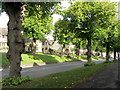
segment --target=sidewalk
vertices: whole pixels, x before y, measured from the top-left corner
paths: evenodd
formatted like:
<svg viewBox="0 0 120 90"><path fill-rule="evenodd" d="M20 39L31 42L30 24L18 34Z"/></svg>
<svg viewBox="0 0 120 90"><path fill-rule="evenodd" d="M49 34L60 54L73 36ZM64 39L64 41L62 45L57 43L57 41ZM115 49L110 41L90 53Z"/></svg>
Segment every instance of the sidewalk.
<svg viewBox="0 0 120 90"><path fill-rule="evenodd" d="M118 63L112 63L104 69L104 70L97 73L95 73L97 74L89 79L91 80L88 80L85 82L81 84L79 84L72 88L120 88L120 76L118 79L118 77L120 73L120 62Z"/></svg>

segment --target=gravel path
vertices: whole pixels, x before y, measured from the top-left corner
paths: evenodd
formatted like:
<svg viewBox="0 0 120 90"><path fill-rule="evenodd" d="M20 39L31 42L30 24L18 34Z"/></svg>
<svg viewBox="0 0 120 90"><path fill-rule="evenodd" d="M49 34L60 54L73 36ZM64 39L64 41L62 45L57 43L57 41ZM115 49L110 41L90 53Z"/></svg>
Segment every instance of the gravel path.
<svg viewBox="0 0 120 90"><path fill-rule="evenodd" d="M120 63L112 63L103 70L95 74L97 75L94 76L90 78L92 79L85 81L87 82L85 82L81 84L76 85L74 88L120 88L120 74L119 76L120 72Z"/></svg>

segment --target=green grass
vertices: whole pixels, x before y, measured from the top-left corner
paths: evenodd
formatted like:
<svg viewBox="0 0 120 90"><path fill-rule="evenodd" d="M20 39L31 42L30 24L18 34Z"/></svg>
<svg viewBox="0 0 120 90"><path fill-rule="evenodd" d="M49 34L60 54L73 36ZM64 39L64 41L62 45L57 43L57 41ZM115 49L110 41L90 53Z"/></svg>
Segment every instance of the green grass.
<svg viewBox="0 0 120 90"><path fill-rule="evenodd" d="M41 52L36 52L36 54L44 54Z"/></svg>
<svg viewBox="0 0 120 90"><path fill-rule="evenodd" d="M25 64L38 63L43 63L43 61L41 60L36 60L29 58L29 55L27 54L22 54L22 59L21 64Z"/></svg>
<svg viewBox="0 0 120 90"><path fill-rule="evenodd" d="M27 54L22 54L22 59L21 64L27 64L40 63L48 63L59 62L72 61L77 60L79 59L71 58L63 57L56 55L43 55L39 54L34 57L40 58L37 60L33 59L29 57L31 55ZM1 62L2 60L2 65L5 66L5 65L9 65L9 62L7 58L6 59L6 55L4 52L2 55L2 59Z"/></svg>
<svg viewBox="0 0 120 90"><path fill-rule="evenodd" d="M104 58L100 58L96 56L92 56L91 59L94 60L99 60ZM87 60L87 56L79 56L79 59ZM75 57L77 57L76 55Z"/></svg>
<svg viewBox="0 0 120 90"><path fill-rule="evenodd" d="M11 88L69 88L88 79L89 77L93 75L97 72L101 70L107 66L108 65L110 64L108 63L101 63L94 66L92 66L82 67L78 68L67 71L57 73L53 74L47 75L43 77L36 78L31 81L25 83L19 84L21 85L14 86ZM5 88L10 88L10 87L4 86L2 87Z"/></svg>
<svg viewBox="0 0 120 90"><path fill-rule="evenodd" d="M2 53L2 58L0 58L0 61L2 61L2 65L6 66L5 65L9 65L9 62L6 56L6 54L5 53ZM1 60L2 59L2 60Z"/></svg>

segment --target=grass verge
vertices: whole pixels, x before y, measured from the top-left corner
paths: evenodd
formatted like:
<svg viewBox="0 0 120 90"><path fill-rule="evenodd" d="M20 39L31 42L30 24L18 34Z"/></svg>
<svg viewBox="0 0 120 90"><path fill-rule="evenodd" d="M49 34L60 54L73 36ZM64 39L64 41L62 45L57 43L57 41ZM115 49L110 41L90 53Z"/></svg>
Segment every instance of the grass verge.
<svg viewBox="0 0 120 90"><path fill-rule="evenodd" d="M47 75L43 77L36 78L31 81L24 83L23 83L19 85L10 87L6 86L3 86L3 88L70 88L77 84L82 82L89 78L89 77L93 75L97 72L101 70L107 66L108 65L110 64L108 63L102 63L92 66L82 67L74 69L67 71L57 73L53 74Z"/></svg>
<svg viewBox="0 0 120 90"><path fill-rule="evenodd" d="M27 64L40 63L54 63L61 62L70 61L79 60L75 58L69 58L56 55L43 55L39 54L35 56L35 60L33 56L33 55L26 54L22 54L22 59L21 64ZM4 53L2 53L2 61L1 59L2 63L2 66L6 66L9 65L9 62L7 58L6 59L6 54ZM32 58L31 59L31 57L32 57Z"/></svg>
<svg viewBox="0 0 120 90"><path fill-rule="evenodd" d="M92 60L102 60L103 58L97 57L97 56L91 56L91 58ZM75 57L83 60L87 60L87 56L80 56L78 57L78 56L74 56ZM106 59L104 58L104 59Z"/></svg>

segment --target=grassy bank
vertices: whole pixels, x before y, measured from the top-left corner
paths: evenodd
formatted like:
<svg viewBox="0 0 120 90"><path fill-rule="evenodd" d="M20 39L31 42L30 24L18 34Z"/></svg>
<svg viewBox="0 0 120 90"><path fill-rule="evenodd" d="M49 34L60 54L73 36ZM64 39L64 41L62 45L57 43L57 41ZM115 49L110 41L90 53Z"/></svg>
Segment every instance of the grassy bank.
<svg viewBox="0 0 120 90"><path fill-rule="evenodd" d="M33 80L25 83L23 83L21 84L16 86L12 86L12 88L68 88L72 87L77 84L83 82L91 76L95 74L97 72L101 70L106 67L109 63L101 63L94 66L92 66L82 67L78 68L67 71L57 73L44 76L45 77L40 77L35 79L31 79ZM8 86L4 86L3 88L9 88Z"/></svg>
<svg viewBox="0 0 120 90"><path fill-rule="evenodd" d="M26 64L39 63L47 63L60 62L70 61L79 60L75 58L74 58L60 57L62 56L54 55L40 55L40 54L35 56L34 58L33 55L26 54L22 54L22 59L21 64ZM1 62L2 60L2 65L5 66L5 65L9 65L9 62L7 58L6 59L6 55L4 52L2 55L2 59Z"/></svg>
<svg viewBox="0 0 120 90"><path fill-rule="evenodd" d="M95 56L91 56L91 59L94 60L101 60L106 58L102 58ZM83 60L87 60L87 56L81 56L77 57L79 56L75 56L73 57L78 58Z"/></svg>
<svg viewBox="0 0 120 90"><path fill-rule="evenodd" d="M78 60L76 57L76 56L73 58L69 58L56 55L46 55L38 54L35 56L27 54L22 54L22 59L21 64L26 64L41 63L53 63L60 62L71 61ZM9 65L9 62L7 58L6 59L6 54L4 53L2 53L2 61L1 59L2 63L3 66ZM92 56L92 60L98 60L103 58L95 57L97 56ZM87 56L79 56L79 59L86 60L87 58Z"/></svg>

